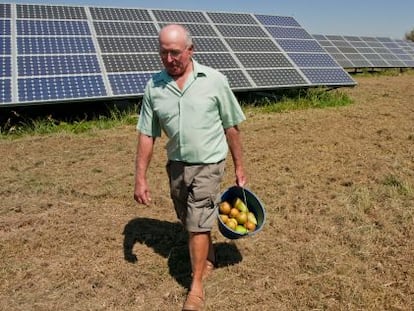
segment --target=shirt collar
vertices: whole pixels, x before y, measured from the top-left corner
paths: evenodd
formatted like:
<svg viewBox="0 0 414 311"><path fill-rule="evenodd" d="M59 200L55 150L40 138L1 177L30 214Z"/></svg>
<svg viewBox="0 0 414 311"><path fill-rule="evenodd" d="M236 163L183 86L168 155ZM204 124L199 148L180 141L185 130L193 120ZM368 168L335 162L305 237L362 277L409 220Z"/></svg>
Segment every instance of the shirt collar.
<svg viewBox="0 0 414 311"><path fill-rule="evenodd" d="M200 76L205 76L207 75L207 71L205 70L205 66L203 66L193 59L192 58L193 66L193 72L192 72L194 79L195 79ZM163 81L166 83L168 83L172 81L172 77L168 74L166 70L164 69L153 77L154 82L157 83Z"/></svg>

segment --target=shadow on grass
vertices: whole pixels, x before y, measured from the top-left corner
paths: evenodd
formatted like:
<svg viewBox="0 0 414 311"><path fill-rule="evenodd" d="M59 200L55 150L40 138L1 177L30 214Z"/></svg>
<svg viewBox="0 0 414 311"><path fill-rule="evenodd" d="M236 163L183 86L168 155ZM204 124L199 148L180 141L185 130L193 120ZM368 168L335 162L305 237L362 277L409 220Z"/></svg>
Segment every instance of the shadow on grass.
<svg viewBox="0 0 414 311"><path fill-rule="evenodd" d="M153 248L155 252L168 259L168 265L171 276L173 276L179 284L188 289L191 281L191 269L190 260L187 243L188 239L188 234L184 229L181 224L177 222L173 223L171 222L148 218L135 218L128 222L123 231L124 239L123 245L124 251L124 257L126 261L133 263L137 263L139 255L133 253L133 248L136 242L147 246ZM217 260L216 264L218 268L236 264L242 261L242 256L234 243L214 243Z"/></svg>

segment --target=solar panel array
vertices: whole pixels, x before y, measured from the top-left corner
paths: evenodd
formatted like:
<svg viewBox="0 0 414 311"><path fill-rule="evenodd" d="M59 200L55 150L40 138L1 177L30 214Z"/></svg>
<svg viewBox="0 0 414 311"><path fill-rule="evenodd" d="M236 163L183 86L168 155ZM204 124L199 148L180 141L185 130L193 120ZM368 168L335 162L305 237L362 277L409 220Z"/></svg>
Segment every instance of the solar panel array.
<svg viewBox="0 0 414 311"><path fill-rule="evenodd" d="M126 8L9 4L0 4L0 105L25 105L34 103L135 96L142 95L146 83L152 74L163 68L158 53L158 30L168 23L179 23L188 28L194 37L195 49L194 58L201 63L215 68L226 74L233 91L316 86L345 86L357 84L348 74L293 17L235 13Z"/></svg>
<svg viewBox="0 0 414 311"><path fill-rule="evenodd" d="M402 40L396 40L384 37L367 37L330 35L312 35L335 59L342 67L347 68L414 68L414 43Z"/></svg>

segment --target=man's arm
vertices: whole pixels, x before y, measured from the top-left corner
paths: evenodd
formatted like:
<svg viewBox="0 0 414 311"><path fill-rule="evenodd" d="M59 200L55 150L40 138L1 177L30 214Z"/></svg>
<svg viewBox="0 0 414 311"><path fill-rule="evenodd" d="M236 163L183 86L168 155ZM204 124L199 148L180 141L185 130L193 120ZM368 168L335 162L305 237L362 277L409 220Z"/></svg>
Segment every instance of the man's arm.
<svg viewBox="0 0 414 311"><path fill-rule="evenodd" d="M155 138L148 136L144 134L140 133L138 137L138 141L135 164L136 168L135 177L135 181L134 198L138 203L147 205L151 202L150 192L146 177L146 172L149 166L153 151L153 147L155 142Z"/></svg>
<svg viewBox="0 0 414 311"><path fill-rule="evenodd" d="M242 148L240 131L237 125L232 127L225 129L225 132L227 140L232 157L234 165L236 178L236 184L242 188L247 182L247 178L244 171L243 159L242 152Z"/></svg>

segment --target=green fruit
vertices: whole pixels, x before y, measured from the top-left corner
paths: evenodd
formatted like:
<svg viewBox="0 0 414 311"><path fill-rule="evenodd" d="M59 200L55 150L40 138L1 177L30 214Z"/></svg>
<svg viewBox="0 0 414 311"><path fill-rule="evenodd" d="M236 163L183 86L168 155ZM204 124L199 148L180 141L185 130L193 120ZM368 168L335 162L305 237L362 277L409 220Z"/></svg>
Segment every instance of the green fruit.
<svg viewBox="0 0 414 311"><path fill-rule="evenodd" d="M239 198L236 198L233 204L233 206L237 208L240 212L248 212L248 209L244 202Z"/></svg>
<svg viewBox="0 0 414 311"><path fill-rule="evenodd" d="M242 234L246 234L248 231L245 227L241 225L237 225L235 229L235 231Z"/></svg>
<svg viewBox="0 0 414 311"><path fill-rule="evenodd" d="M252 212L249 212L248 215L248 221L256 225L257 225L257 220L255 216Z"/></svg>

